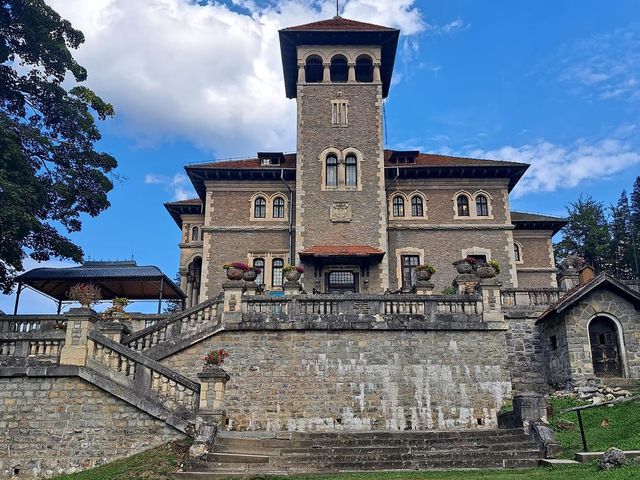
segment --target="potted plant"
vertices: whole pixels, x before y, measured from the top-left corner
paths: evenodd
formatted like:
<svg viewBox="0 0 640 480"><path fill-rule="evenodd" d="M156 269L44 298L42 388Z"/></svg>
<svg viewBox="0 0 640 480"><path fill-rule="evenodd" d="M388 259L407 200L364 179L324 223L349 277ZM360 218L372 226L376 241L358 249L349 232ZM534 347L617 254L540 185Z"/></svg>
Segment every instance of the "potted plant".
<svg viewBox="0 0 640 480"><path fill-rule="evenodd" d="M249 270L245 271L243 275L243 280L247 281L248 282L252 282L256 280L258 274L260 274L262 270L260 268L254 267L250 267Z"/></svg>
<svg viewBox="0 0 640 480"><path fill-rule="evenodd" d="M222 348L218 350L210 350L203 358L203 369L213 369L221 367L224 362L225 358L229 357L229 352Z"/></svg>
<svg viewBox="0 0 640 480"><path fill-rule="evenodd" d="M300 279L301 274L305 272L303 266L297 265L299 266L287 266L283 268L283 273L285 274L285 278L289 281L296 282Z"/></svg>
<svg viewBox="0 0 640 480"><path fill-rule="evenodd" d="M453 262L453 266L455 266L458 273L461 274L468 274L472 273L478 261L474 257L467 256L468 257Z"/></svg>
<svg viewBox="0 0 640 480"><path fill-rule="evenodd" d="M229 280L236 281L242 280L245 272L249 271L251 268L246 263L242 262L231 262L233 263L223 265L223 269L226 270L227 277Z"/></svg>
<svg viewBox="0 0 640 480"><path fill-rule="evenodd" d="M501 268L498 262L494 260L490 261L477 267L477 273L480 278L492 278L501 272Z"/></svg>
<svg viewBox="0 0 640 480"><path fill-rule="evenodd" d="M129 299L122 297L117 297L112 300L112 306L108 308L102 313L101 317L103 320L116 321L130 318L130 316L124 309L129 303Z"/></svg>
<svg viewBox="0 0 640 480"><path fill-rule="evenodd" d="M415 267L417 281L428 281L431 277L436 271L435 267L429 264L425 264L423 265L419 265Z"/></svg>
<svg viewBox="0 0 640 480"><path fill-rule="evenodd" d="M70 300L79 302L83 308L89 308L100 301L102 297L101 289L96 285L84 283L79 283L72 286L66 294Z"/></svg>

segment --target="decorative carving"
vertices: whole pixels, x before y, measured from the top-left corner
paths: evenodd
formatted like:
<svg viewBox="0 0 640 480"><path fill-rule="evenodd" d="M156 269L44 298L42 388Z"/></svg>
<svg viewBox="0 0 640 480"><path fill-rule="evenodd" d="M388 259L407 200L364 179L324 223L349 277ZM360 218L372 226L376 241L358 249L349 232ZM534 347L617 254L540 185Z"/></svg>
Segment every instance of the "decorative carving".
<svg viewBox="0 0 640 480"><path fill-rule="evenodd" d="M330 209L330 218L332 222L337 223L347 223L351 222L352 216L352 211L351 206L349 202L332 202Z"/></svg>

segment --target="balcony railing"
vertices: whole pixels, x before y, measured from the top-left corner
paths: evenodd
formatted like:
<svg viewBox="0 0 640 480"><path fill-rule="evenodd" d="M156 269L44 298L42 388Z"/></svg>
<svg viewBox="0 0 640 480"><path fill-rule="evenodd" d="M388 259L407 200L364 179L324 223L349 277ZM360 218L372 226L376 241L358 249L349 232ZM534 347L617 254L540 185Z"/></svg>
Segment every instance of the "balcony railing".
<svg viewBox="0 0 640 480"><path fill-rule="evenodd" d="M504 307L527 306L548 306L558 301L564 292L556 288L541 288L539 289L502 289L501 292L502 304Z"/></svg>

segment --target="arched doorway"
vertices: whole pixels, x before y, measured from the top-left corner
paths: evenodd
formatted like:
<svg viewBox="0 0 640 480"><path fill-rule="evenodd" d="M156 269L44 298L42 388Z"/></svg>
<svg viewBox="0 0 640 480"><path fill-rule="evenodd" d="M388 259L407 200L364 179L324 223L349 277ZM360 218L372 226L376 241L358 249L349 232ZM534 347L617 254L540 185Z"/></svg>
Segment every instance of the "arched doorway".
<svg viewBox="0 0 640 480"><path fill-rule="evenodd" d="M589 326L589 334L594 372L598 376L603 376L622 377L622 362L619 341L619 334L617 325L612 319L602 316L593 319Z"/></svg>

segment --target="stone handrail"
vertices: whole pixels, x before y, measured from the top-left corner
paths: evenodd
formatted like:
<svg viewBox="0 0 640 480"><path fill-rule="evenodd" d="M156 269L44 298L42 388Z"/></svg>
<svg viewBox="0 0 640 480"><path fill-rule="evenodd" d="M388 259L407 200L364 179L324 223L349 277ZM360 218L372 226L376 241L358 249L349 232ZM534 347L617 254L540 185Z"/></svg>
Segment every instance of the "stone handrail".
<svg viewBox="0 0 640 480"><path fill-rule="evenodd" d="M547 306L557 302L560 298L563 292L561 289L555 288L523 289L513 288L501 289L502 305L506 307L523 306Z"/></svg>
<svg viewBox="0 0 640 480"><path fill-rule="evenodd" d="M127 347L122 345L95 331L90 331L88 335L89 341L89 352L86 366L108 376L113 382L138 391L143 395L150 392L161 399L171 409L183 409L194 414L197 410L200 391L200 385L153 360Z"/></svg>
<svg viewBox="0 0 640 480"><path fill-rule="evenodd" d="M40 330L52 329L65 322L65 317L61 315L4 315L0 317L0 333L22 333Z"/></svg>
<svg viewBox="0 0 640 480"><path fill-rule="evenodd" d="M220 310L220 306L222 301L220 297L216 297L191 308L175 313L164 319L148 327L124 337L121 343L134 350L140 352L156 346L183 333L196 331L199 328L210 323L219 316Z"/></svg>
<svg viewBox="0 0 640 480"><path fill-rule="evenodd" d="M59 363L60 354L65 342L65 332L61 330L57 331L55 330L45 331L34 330L27 332L4 332L0 333L0 365L9 366L24 366L43 362L52 363Z"/></svg>
<svg viewBox="0 0 640 480"><path fill-rule="evenodd" d="M256 313L267 314L312 315L354 315L358 314L377 315L427 315L436 313L443 314L466 314L477 315L483 312L482 297L459 295L376 295L364 294L342 295L320 295L303 295L292 297L282 297L272 298L259 296L243 298L242 312L248 314Z"/></svg>

